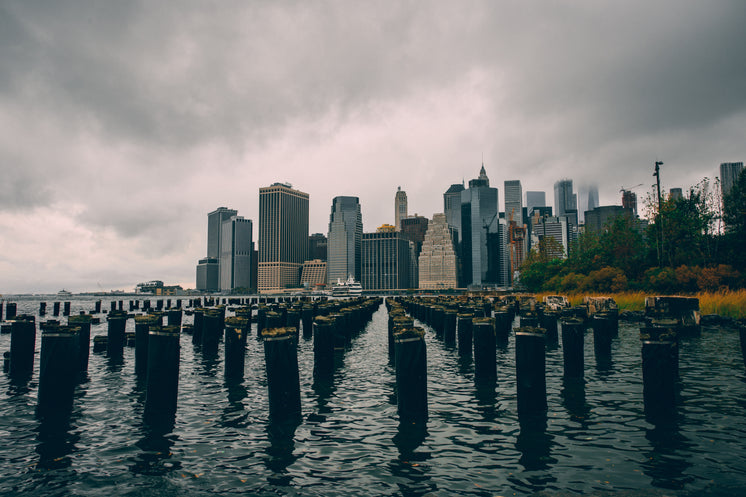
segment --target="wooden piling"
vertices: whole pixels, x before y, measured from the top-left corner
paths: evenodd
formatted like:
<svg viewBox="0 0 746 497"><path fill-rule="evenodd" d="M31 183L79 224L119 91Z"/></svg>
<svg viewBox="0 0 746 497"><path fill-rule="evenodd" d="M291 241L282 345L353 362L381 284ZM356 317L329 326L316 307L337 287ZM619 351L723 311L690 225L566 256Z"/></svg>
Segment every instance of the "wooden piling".
<svg viewBox="0 0 746 497"><path fill-rule="evenodd" d="M545 330L541 328L527 327L520 327L515 330L516 377L518 414L535 414L547 411L545 367Z"/></svg>

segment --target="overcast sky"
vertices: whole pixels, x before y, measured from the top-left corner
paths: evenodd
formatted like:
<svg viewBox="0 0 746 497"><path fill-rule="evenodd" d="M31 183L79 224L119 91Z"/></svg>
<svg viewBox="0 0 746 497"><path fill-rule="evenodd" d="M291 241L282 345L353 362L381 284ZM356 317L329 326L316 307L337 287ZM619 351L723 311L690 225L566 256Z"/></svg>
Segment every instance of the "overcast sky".
<svg viewBox="0 0 746 497"><path fill-rule="evenodd" d="M136 283L152 279L194 288L196 261L206 254L207 213L223 205L257 222L259 188L280 180L310 194L310 231L326 233L332 197L351 194L361 199L365 232L393 221L396 186L408 192L410 212L430 217L443 209L442 194L451 184L476 177L482 162L503 206L503 181L518 179L526 190L544 190L553 206L553 183L561 178L573 178L576 188L597 182L602 205L621 204L619 189L642 183L638 196L650 189L654 160L663 160L663 187L688 187L717 174L720 162L746 160L746 7L743 1L470 1L292 2L264 1L102 2L0 0L0 293L132 289Z"/></svg>

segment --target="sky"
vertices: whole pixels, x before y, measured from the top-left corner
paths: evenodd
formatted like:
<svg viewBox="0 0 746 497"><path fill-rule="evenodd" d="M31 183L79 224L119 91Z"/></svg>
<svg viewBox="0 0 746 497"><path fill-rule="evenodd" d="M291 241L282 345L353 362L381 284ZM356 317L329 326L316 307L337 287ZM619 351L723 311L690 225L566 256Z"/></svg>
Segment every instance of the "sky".
<svg viewBox="0 0 746 497"><path fill-rule="evenodd" d="M409 213L430 217L443 210L443 194L451 184L476 178L482 162L503 206L503 181L519 179L524 191L547 191L547 203L553 205L553 182L572 178L576 189L597 183L601 205L621 204L620 188L636 186L639 198L651 189L654 161L662 160L662 188L687 188L718 175L719 163L746 160L746 9L742 0L568 1L428 1L328 2L239 0L136 2L0 0L0 294L68 291L132 290L138 282L156 279L194 289L196 262L206 255L207 213L222 205L235 209L258 226L258 188L283 181L310 195L310 232L327 232L332 198L341 194L360 197L365 232L394 220L394 195L399 186L408 193Z"/></svg>

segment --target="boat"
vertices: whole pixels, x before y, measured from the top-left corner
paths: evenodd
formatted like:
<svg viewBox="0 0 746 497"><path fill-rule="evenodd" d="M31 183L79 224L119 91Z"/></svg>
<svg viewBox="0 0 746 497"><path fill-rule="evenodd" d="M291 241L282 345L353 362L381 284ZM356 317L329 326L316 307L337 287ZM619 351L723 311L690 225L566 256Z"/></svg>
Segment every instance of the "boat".
<svg viewBox="0 0 746 497"><path fill-rule="evenodd" d="M61 289L57 294L58 297L71 297L73 294L69 291L65 289Z"/></svg>
<svg viewBox="0 0 746 497"><path fill-rule="evenodd" d="M343 282L338 277L337 283L332 286L331 293L333 297L359 296L362 295L362 287L360 283L355 281L352 275L349 275L348 279Z"/></svg>

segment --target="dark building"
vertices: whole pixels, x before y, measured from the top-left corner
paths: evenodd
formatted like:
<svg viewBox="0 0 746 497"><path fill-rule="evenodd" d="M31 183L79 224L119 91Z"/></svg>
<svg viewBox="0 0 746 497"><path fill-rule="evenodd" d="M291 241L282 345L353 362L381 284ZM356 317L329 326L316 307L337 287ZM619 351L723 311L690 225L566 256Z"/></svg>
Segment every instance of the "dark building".
<svg viewBox="0 0 746 497"><path fill-rule="evenodd" d="M327 261L327 251L328 243L326 235L319 233L315 233L309 236L309 249L308 260L316 260Z"/></svg>
<svg viewBox="0 0 746 497"><path fill-rule="evenodd" d="M219 259L217 258L208 258L200 259L196 269L196 287L197 291L215 292L220 290L220 278Z"/></svg>
<svg viewBox="0 0 746 497"><path fill-rule="evenodd" d="M504 248L500 240L498 210L498 189L489 186L489 180L482 165L479 177L469 181L469 188L461 192L461 219L460 248L461 266L460 285L479 287L485 285L507 285L507 281L502 281L501 274L507 274L502 267L504 259L502 252Z"/></svg>
<svg viewBox="0 0 746 497"><path fill-rule="evenodd" d="M361 285L366 290L389 290L413 288L411 280L413 255L414 250L412 242L402 236L400 232L392 231L381 231L374 233L364 233L362 240L362 272Z"/></svg>
<svg viewBox="0 0 746 497"><path fill-rule="evenodd" d="M622 214L634 219L633 213L631 209L626 209L621 206L613 205L611 206L603 206L594 208L593 210L585 211L585 228L587 232L601 232L606 224Z"/></svg>

